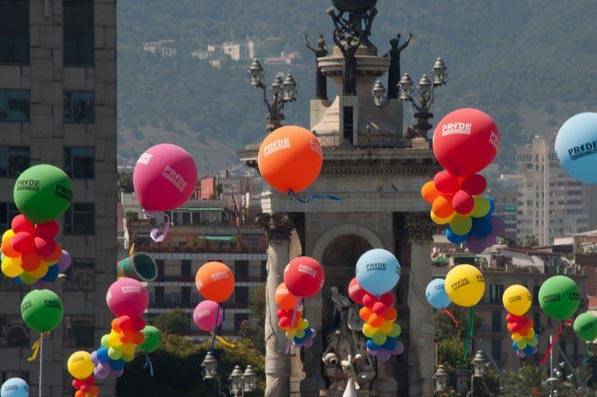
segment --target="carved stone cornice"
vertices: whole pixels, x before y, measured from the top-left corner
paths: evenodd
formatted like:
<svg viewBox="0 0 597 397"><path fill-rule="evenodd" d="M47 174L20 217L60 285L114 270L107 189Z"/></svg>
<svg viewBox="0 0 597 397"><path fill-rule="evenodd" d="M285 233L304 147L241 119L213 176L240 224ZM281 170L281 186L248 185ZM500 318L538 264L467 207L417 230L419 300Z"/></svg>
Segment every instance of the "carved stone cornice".
<svg viewBox="0 0 597 397"><path fill-rule="evenodd" d="M270 214L266 213L261 213L257 216L256 223L265 229L268 241L289 241L290 239L291 233L294 227L292 219L287 214L283 213Z"/></svg>
<svg viewBox="0 0 597 397"><path fill-rule="evenodd" d="M413 242L432 242L435 229L434 225L430 218L429 214L424 212L417 212L415 213L408 213L404 214L404 226L407 236L408 241Z"/></svg>
<svg viewBox="0 0 597 397"><path fill-rule="evenodd" d="M379 174L402 175L432 175L436 167L432 165L411 166L393 167L389 167L381 165L372 165L368 167L360 166L348 166L338 166L324 167L321 173L327 175L361 175L374 174L379 175Z"/></svg>

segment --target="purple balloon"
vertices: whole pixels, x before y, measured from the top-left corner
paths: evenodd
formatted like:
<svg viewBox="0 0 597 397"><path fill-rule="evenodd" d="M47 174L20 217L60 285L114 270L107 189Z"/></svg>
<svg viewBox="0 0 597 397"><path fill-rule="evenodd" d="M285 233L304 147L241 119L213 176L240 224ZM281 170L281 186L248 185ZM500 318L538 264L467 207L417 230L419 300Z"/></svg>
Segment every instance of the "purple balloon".
<svg viewBox="0 0 597 397"><path fill-rule="evenodd" d="M90 357L95 366L96 365L100 362L98 358L97 357L97 351L93 351L90 355Z"/></svg>
<svg viewBox="0 0 597 397"><path fill-rule="evenodd" d="M405 349L404 345L399 341L398 341L395 348L393 349L392 354L395 355L399 355L403 353Z"/></svg>
<svg viewBox="0 0 597 397"><path fill-rule="evenodd" d="M71 265L72 259L70 253L65 250L62 250L62 254L57 263L58 263L60 273L64 273Z"/></svg>
<svg viewBox="0 0 597 397"><path fill-rule="evenodd" d="M368 354L374 357L376 357L378 353L378 350L372 350L368 348L367 349Z"/></svg>
<svg viewBox="0 0 597 397"><path fill-rule="evenodd" d="M519 358L525 358L527 356L525 352L521 350L517 350L516 353Z"/></svg>
<svg viewBox="0 0 597 397"><path fill-rule="evenodd" d="M107 365L100 362L95 366L94 370L94 374L96 378L101 380L105 379L109 376L111 372L111 368Z"/></svg>
<svg viewBox="0 0 597 397"><path fill-rule="evenodd" d="M484 242L485 238L480 238L472 236L470 237L469 237L466 244L468 249L472 252L476 254L482 253L485 249L486 247Z"/></svg>
<svg viewBox="0 0 597 397"><path fill-rule="evenodd" d="M505 221L501 218L493 215L492 220L492 226L493 234L496 235L500 235L504 233L506 229Z"/></svg>
<svg viewBox="0 0 597 397"><path fill-rule="evenodd" d="M382 349L379 350L377 357L377 359L383 362L388 361L390 358L392 354L391 352L382 348Z"/></svg>
<svg viewBox="0 0 597 397"><path fill-rule="evenodd" d="M112 370L113 375L117 378L123 375L124 371L124 369L119 369L121 370L113 371Z"/></svg>
<svg viewBox="0 0 597 397"><path fill-rule="evenodd" d="M305 348L309 348L313 345L314 341L312 338L310 338L304 342L303 347Z"/></svg>

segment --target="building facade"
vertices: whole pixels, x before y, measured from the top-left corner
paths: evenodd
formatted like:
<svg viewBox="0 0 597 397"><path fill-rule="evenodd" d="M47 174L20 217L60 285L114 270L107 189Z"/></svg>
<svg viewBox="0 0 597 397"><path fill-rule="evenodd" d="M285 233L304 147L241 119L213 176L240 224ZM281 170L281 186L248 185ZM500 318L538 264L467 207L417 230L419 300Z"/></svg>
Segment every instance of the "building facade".
<svg viewBox="0 0 597 397"><path fill-rule="evenodd" d="M116 238L116 0L80 0L44 1L0 0L0 176L3 188L0 192L0 222L3 231L9 228L11 218L17 213L12 198L12 186L21 171L34 164L49 163L64 169L73 179L75 193L72 205L61 221L60 244L73 255L73 265L64 282L56 281L53 288L62 298L66 308L63 322L45 342L43 397L69 396L73 394L65 364L72 351L96 349L101 335L108 329L111 318L105 303L106 290L115 277ZM19 316L20 301L30 288L9 285L2 276L1 287L3 302L0 312L0 365L1 381L13 376L20 376L29 382L32 391L38 388L38 361L29 364L26 359L31 355L31 344L39 336L25 328ZM101 396L115 396L114 387L103 383Z"/></svg>
<svg viewBox="0 0 597 397"><path fill-rule="evenodd" d="M518 207L519 198L518 193L519 186L522 182L522 177L519 175L499 175L499 177L495 178L487 190L488 194L495 199L495 210L494 214L504 220L506 228L504 237L512 239L516 239L519 222Z"/></svg>
<svg viewBox="0 0 597 397"><path fill-rule="evenodd" d="M559 165L554 149L555 134L548 137L535 136L531 143L522 146L518 149L516 158L518 172L522 177L518 191L518 240L536 238L539 245L546 245L551 244L554 237L588 230L592 204L590 198L588 189L580 182L575 181L566 175Z"/></svg>

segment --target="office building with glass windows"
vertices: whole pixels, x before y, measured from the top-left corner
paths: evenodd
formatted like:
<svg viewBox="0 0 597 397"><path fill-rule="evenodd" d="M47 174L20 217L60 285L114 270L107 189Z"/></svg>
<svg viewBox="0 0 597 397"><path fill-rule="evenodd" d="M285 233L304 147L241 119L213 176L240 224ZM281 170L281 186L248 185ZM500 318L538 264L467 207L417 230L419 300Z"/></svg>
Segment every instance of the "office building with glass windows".
<svg viewBox="0 0 597 397"><path fill-rule="evenodd" d="M75 350L91 350L97 347L100 337L109 328L111 317L105 305L106 290L115 277L116 239L116 0L0 0L0 177L3 188L0 192L0 225L2 230L9 228L11 218L17 213L12 198L12 187L18 174L32 164L49 163L64 169L73 179L75 194L72 205L61 221L62 231L59 240L72 255L74 262L64 281L57 280L53 288L63 299L66 311L62 325L45 340L43 397L73 396L70 379L65 369L66 358ZM9 285L3 277L0 285L3 300L0 309L0 380L19 375L29 382L32 390L36 390L38 383L38 361L30 363L26 360L31 354L31 344L39 336L25 327L20 318L20 301L29 288ZM115 396L114 388L102 383L101 396Z"/></svg>

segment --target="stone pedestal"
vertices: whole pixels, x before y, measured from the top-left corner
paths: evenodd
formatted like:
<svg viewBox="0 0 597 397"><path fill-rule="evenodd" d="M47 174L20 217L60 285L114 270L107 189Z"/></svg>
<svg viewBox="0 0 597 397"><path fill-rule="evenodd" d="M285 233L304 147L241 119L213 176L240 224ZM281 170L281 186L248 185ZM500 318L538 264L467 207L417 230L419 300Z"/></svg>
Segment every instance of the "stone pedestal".
<svg viewBox="0 0 597 397"><path fill-rule="evenodd" d="M435 330L432 310L425 297L425 289L432 277L430 253L433 233L433 226L427 213L414 213L405 215L405 225L410 245L410 268L407 303L410 315L408 332L409 336L409 397L420 397L431 396L433 392L434 336Z"/></svg>

